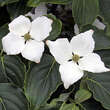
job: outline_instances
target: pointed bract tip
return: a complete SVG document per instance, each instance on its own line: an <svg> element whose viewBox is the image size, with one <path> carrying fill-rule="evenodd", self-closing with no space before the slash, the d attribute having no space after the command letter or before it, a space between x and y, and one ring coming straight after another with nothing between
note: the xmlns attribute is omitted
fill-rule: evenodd
<svg viewBox="0 0 110 110"><path fill-rule="evenodd" d="M46 45L49 46L52 42L53 41L47 40L46 41Z"/></svg>
<svg viewBox="0 0 110 110"><path fill-rule="evenodd" d="M47 44L48 46L49 40L46 40L45 44L46 42L46 46Z"/></svg>
<svg viewBox="0 0 110 110"><path fill-rule="evenodd" d="M93 34L94 32L94 30L90 29L89 32L90 30Z"/></svg>
<svg viewBox="0 0 110 110"><path fill-rule="evenodd" d="M64 84L64 88L67 89L69 88L69 85L68 84Z"/></svg>
<svg viewBox="0 0 110 110"><path fill-rule="evenodd" d="M54 22L52 21L54 20L50 19L51 24Z"/></svg>
<svg viewBox="0 0 110 110"><path fill-rule="evenodd" d="M110 72L110 69L106 68L105 72Z"/></svg>
<svg viewBox="0 0 110 110"><path fill-rule="evenodd" d="M41 62L39 61L34 62L38 64Z"/></svg>

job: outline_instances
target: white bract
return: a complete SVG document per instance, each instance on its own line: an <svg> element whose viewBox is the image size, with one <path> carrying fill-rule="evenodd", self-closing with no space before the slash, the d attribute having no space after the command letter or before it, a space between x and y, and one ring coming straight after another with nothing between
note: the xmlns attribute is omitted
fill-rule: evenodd
<svg viewBox="0 0 110 110"><path fill-rule="evenodd" d="M90 31L85 32L73 37L69 43L68 39L66 38L56 39L58 40L54 41L47 40L46 43L48 46L52 55L55 57L56 61L60 64L59 71L61 75L61 78L64 84L64 87L67 89L71 85L83 77L84 73L84 71L90 71L88 72L98 73L105 72L109 71L109 69L105 67L104 63L101 60L100 56L98 54L94 53L93 52L95 45L94 39L92 38L93 32L93 30L88 30Z"/></svg>
<svg viewBox="0 0 110 110"><path fill-rule="evenodd" d="M106 25L101 22L97 19L96 18L92 25L96 27L101 30L104 30L106 27ZM80 32L79 31L79 28L77 24L75 24L74 27L74 32L77 36Z"/></svg>
<svg viewBox="0 0 110 110"><path fill-rule="evenodd" d="M94 24L91 24L99 29L104 30L106 27L106 25L105 25L97 19L92 23Z"/></svg>
<svg viewBox="0 0 110 110"><path fill-rule="evenodd" d="M29 60L33 61L37 63L39 63L41 58L44 51L44 44L43 40L48 37L50 32L51 32L52 28L52 20L47 18L47 17L44 16L36 18L34 21L30 22L29 18L26 17L22 15L20 15L20 16L14 19L9 25L9 30L10 32L2 39L3 49L7 54L8 55L15 55L21 53L23 57Z"/></svg>
<svg viewBox="0 0 110 110"><path fill-rule="evenodd" d="M74 27L74 31L75 35L77 35L81 32L79 32L79 28L77 24L75 24Z"/></svg>
<svg viewBox="0 0 110 110"><path fill-rule="evenodd" d="M40 17L47 14L47 8L45 3L42 3L38 5L35 9L35 13L28 12L26 15L26 16L30 16L33 20L37 18L38 17Z"/></svg>

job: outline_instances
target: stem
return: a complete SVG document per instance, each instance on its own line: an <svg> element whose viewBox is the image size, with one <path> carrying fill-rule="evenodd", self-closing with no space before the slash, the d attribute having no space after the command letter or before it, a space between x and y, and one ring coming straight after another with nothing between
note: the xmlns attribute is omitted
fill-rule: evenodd
<svg viewBox="0 0 110 110"><path fill-rule="evenodd" d="M3 106L4 110L6 110L6 108L2 98L0 96L0 101Z"/></svg>

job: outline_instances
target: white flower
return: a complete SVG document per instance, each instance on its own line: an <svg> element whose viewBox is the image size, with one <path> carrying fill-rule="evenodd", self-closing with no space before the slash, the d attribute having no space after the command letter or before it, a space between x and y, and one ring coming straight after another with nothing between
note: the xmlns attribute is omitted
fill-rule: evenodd
<svg viewBox="0 0 110 110"><path fill-rule="evenodd" d="M77 24L75 24L74 27L74 32L77 36L80 32L79 31L79 28Z"/></svg>
<svg viewBox="0 0 110 110"><path fill-rule="evenodd" d="M46 43L48 46L52 55L54 56L56 60L60 65L59 69L61 76L61 78L64 84L64 87L67 89L71 85L83 77L84 73L84 71L90 71L88 72L98 73L105 72L109 71L109 69L105 67L104 63L101 60L100 56L98 54L94 53L93 52L95 44L95 43L92 37L93 33L93 30L90 30L86 32L73 37L69 44L69 42L68 39L64 38L59 39L55 41L51 41L47 40Z"/></svg>
<svg viewBox="0 0 110 110"><path fill-rule="evenodd" d="M36 18L31 24L30 20L28 18L22 15L20 15L20 16L13 20L9 25L9 30L10 32L2 39L3 49L7 54L8 55L15 55L21 53L23 57L29 60L33 61L37 63L39 63L41 58L44 51L44 45L43 40L48 37L50 32L51 32L52 28L51 23L52 25L52 20L47 18L47 17L44 16Z"/></svg>
<svg viewBox="0 0 110 110"><path fill-rule="evenodd" d="M99 29L104 30L106 26L101 22L97 19L93 22L93 24L92 25L97 27Z"/></svg>
<svg viewBox="0 0 110 110"><path fill-rule="evenodd" d="M96 18L92 25L96 27L101 30L104 30L106 27L106 25L101 22L97 19ZM74 32L76 35L80 33L79 30L79 28L77 24L75 24L74 27Z"/></svg>
<svg viewBox="0 0 110 110"><path fill-rule="evenodd" d="M30 12L27 13L26 16L31 16L31 17L33 20L37 18L38 17L40 17L47 14L47 8L45 3L42 3L35 8L35 13L34 14Z"/></svg>

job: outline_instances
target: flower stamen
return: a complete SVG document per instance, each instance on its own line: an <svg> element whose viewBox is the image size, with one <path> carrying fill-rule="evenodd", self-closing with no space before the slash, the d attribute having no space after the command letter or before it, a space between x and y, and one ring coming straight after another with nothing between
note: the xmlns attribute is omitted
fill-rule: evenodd
<svg viewBox="0 0 110 110"><path fill-rule="evenodd" d="M76 54L74 54L72 58L72 60L76 62L77 63L80 58L81 57Z"/></svg>
<svg viewBox="0 0 110 110"><path fill-rule="evenodd" d="M29 34L29 33L25 34L24 37L25 41L26 41L32 38L31 37Z"/></svg>

